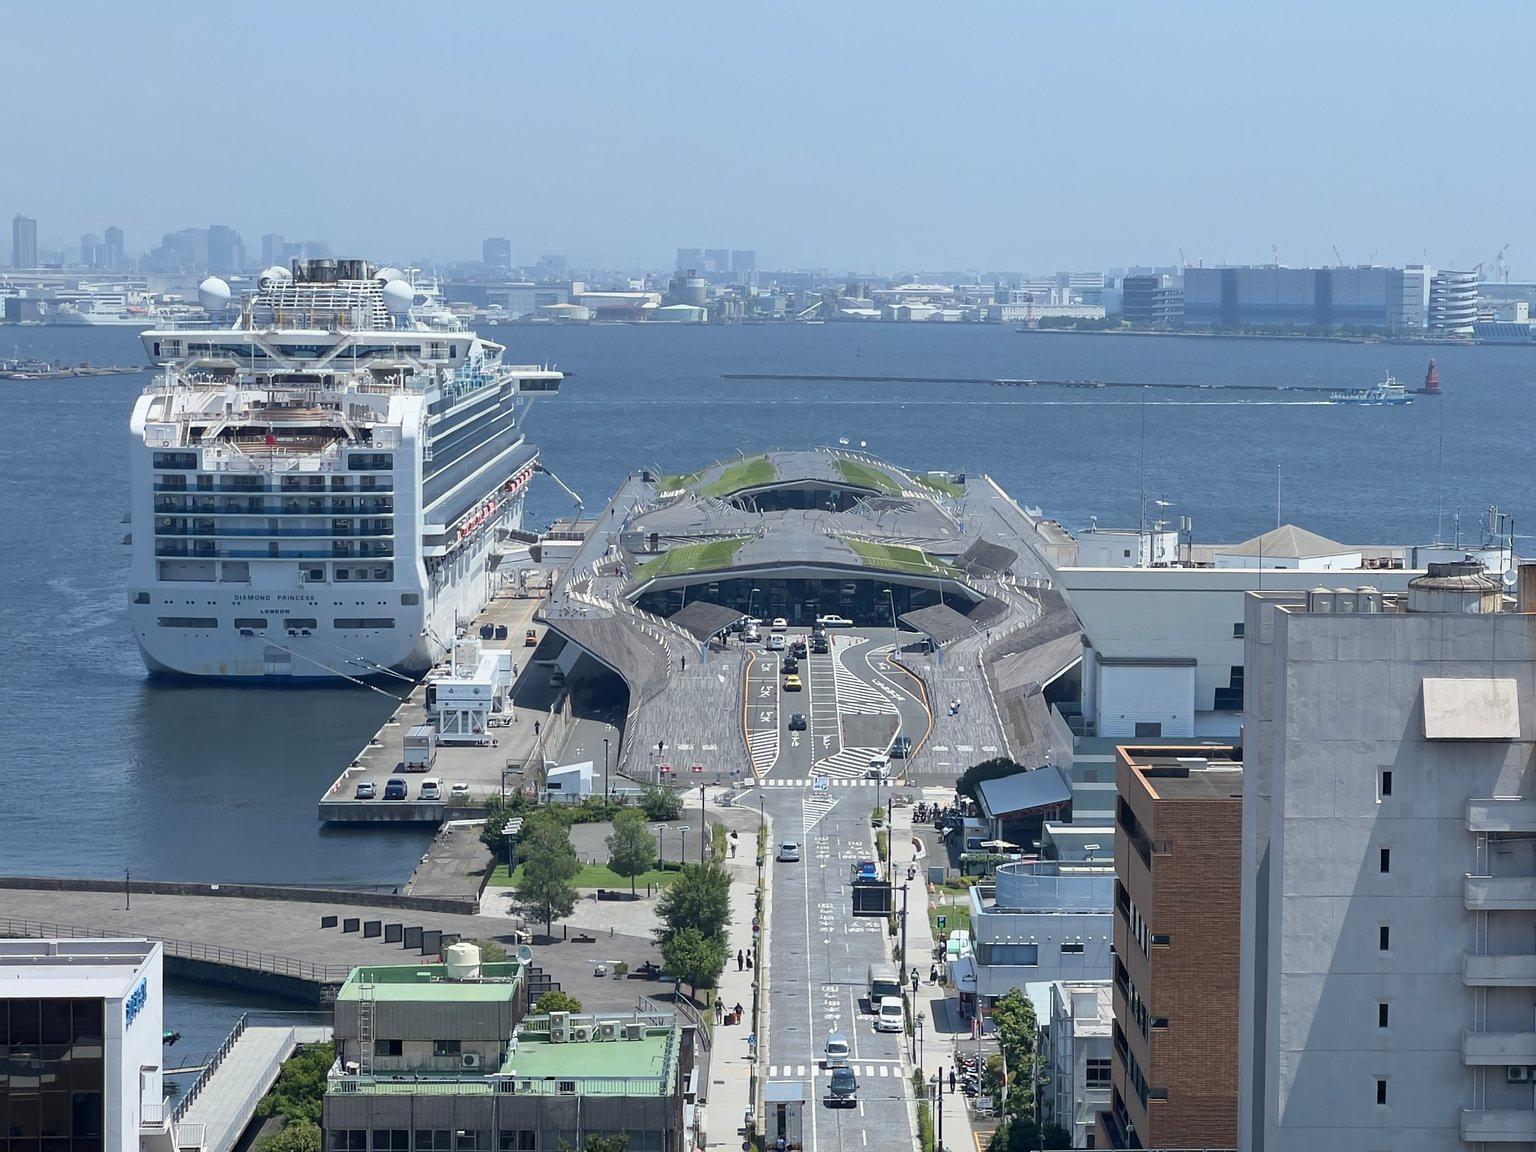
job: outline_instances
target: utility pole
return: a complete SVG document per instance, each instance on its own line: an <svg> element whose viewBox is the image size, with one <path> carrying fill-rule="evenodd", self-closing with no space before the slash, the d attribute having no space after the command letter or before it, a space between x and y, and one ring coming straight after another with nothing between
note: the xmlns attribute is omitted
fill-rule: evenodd
<svg viewBox="0 0 1536 1152"><path fill-rule="evenodd" d="M700 859L701 866L705 864L706 835L705 786L702 782L699 787L701 810Z"/></svg>
<svg viewBox="0 0 1536 1152"><path fill-rule="evenodd" d="M605 752L604 763L604 768L605 804L611 797L611 793L609 785L610 739L610 738L605 736L603 740Z"/></svg>
<svg viewBox="0 0 1536 1152"><path fill-rule="evenodd" d="M901 952L904 963L911 964L907 946L907 940L908 892L910 885L904 882L903 887L903 902L901 916ZM914 999L916 990L914 988Z"/></svg>
<svg viewBox="0 0 1536 1152"><path fill-rule="evenodd" d="M124 873L125 881L124 891L125 901L125 911L131 910L131 873L129 869L125 867Z"/></svg>

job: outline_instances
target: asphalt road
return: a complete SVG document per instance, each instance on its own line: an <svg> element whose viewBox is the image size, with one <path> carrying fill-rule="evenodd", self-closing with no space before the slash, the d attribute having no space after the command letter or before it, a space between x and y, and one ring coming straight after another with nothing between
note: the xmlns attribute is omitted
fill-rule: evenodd
<svg viewBox="0 0 1536 1152"><path fill-rule="evenodd" d="M913 1147L915 1139L908 1106L910 1068L905 1034L873 1032L871 1015L864 1009L869 964L888 962L891 950L882 919L851 916L850 865L874 854L869 820L872 793L864 789L835 789L819 795L808 788L765 789L764 801L775 822L775 840L801 839L801 862L774 862L770 937L770 1003L764 1060L770 1081L799 1081L812 1095L804 1135L807 1152L846 1152ZM826 1099L831 1073L820 1066L827 1039L834 1032L846 1037L853 1051L849 1063L858 1078L857 1106L831 1106Z"/></svg>

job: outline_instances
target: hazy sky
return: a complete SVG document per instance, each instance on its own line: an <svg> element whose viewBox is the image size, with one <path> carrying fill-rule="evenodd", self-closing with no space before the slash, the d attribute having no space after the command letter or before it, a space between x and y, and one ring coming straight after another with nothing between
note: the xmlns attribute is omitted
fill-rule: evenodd
<svg viewBox="0 0 1536 1152"><path fill-rule="evenodd" d="M1510 264L1536 275L1536 241L1528 226L1536 153L1527 143L1536 8L1528 4L1358 3L1129 4L919 3L337 3L151 3L0 4L0 216L35 214L43 247L77 244L80 233L122 224L134 250L181 226L232 223L256 252L262 231L329 239L337 251L392 258L477 256L484 235L507 235L520 262L549 251L620 266L669 266L676 246L758 248L761 267L1059 270L1194 260L1294 263L1369 260L1471 266L1511 242Z"/></svg>

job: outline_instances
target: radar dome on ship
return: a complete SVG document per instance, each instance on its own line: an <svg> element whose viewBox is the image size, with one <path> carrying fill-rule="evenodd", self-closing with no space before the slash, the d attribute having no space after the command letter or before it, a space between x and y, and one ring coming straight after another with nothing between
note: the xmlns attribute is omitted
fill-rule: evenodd
<svg viewBox="0 0 1536 1152"><path fill-rule="evenodd" d="M280 265L275 265L268 268L261 273L258 279L259 286L265 288L292 281L292 274L287 268Z"/></svg>
<svg viewBox="0 0 1536 1152"><path fill-rule="evenodd" d="M221 278L209 276L200 283L198 290L198 297L201 307L207 311L217 311L223 309L228 303L231 297L231 290L228 284Z"/></svg>
<svg viewBox="0 0 1536 1152"><path fill-rule="evenodd" d="M411 285L399 278L389 280L383 287L382 292L385 305L392 315L404 315L409 312L414 302L415 291Z"/></svg>
<svg viewBox="0 0 1536 1152"><path fill-rule="evenodd" d="M376 270L373 275L373 279L382 283L387 283L394 280L403 280L403 274L400 270L391 266L387 266Z"/></svg>

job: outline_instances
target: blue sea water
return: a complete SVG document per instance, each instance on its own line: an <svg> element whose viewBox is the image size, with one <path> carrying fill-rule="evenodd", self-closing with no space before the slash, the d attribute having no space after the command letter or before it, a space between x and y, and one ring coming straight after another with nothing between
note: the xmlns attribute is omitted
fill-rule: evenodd
<svg viewBox="0 0 1536 1152"><path fill-rule="evenodd" d="M831 325L698 328L665 326L508 327L486 330L520 361L550 363L575 373L559 396L536 403L528 426L549 467L596 509L631 469L685 470L739 450L829 444L842 437L910 467L987 472L1023 503L1039 505L1071 527L1134 525L1142 490L1194 519L1197 540L1239 540L1274 525L1278 495L1281 517L1338 540L1377 543L1429 542L1440 506L1446 535L1459 508L1464 540L1491 503L1514 514L1517 528L1536 522L1528 459L1535 350L1017 333L1005 326ZM426 842L416 831L324 830L315 821L315 799L389 712L388 700L349 686L281 690L149 681L128 632L124 599L129 409L150 375L142 375L41 383L0 382L0 639L0 733L5 791L0 873L116 875L125 867L145 878L372 884L400 883ZM1085 379L1366 388L1389 371L1414 386L1435 354L1446 395L1404 408L1333 407L1301 394L996 388L989 385L724 381L727 372ZM0 354L132 364L143 359L131 329L0 328ZM529 521L537 527L572 509L555 485L539 482L529 500Z"/></svg>

